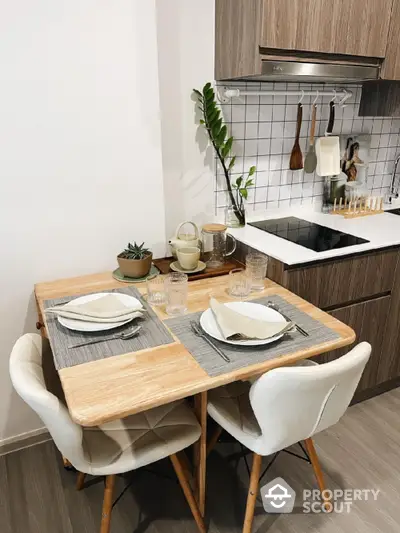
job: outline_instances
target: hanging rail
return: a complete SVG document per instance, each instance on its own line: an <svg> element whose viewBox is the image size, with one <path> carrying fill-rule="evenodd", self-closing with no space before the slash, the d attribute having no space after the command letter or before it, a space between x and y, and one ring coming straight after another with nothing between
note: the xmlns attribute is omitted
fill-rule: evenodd
<svg viewBox="0 0 400 533"><path fill-rule="evenodd" d="M281 91L277 90L257 90L253 91L247 90L242 90L237 88L221 87L218 90L219 100L224 103L228 102L230 99L245 96L298 96L302 99L306 96L315 96L314 104L321 97L332 97L333 100L340 99L337 104L340 106L344 106L346 101L353 95L353 92L346 89L328 91L310 90L285 90Z"/></svg>

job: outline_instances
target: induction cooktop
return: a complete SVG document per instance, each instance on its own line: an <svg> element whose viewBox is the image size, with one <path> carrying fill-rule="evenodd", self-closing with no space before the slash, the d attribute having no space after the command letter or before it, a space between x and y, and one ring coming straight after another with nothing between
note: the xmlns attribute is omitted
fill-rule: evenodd
<svg viewBox="0 0 400 533"><path fill-rule="evenodd" d="M359 244L367 243L370 241L358 237L311 222L294 217L286 217L284 218L267 220L249 223L249 225L314 251L319 252L352 246Z"/></svg>

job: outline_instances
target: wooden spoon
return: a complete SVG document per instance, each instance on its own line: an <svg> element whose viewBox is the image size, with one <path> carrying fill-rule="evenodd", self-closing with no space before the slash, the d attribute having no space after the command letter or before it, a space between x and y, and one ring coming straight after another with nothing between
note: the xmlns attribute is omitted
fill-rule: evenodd
<svg viewBox="0 0 400 533"><path fill-rule="evenodd" d="M316 120L317 106L313 105L312 115L312 119L310 131L309 149L304 162L304 168L306 173L312 173L315 171L317 164L317 159L315 151L314 140L316 124Z"/></svg>
<svg viewBox="0 0 400 533"><path fill-rule="evenodd" d="M301 129L302 121L303 107L301 103L298 104L297 122L297 126L296 137L294 145L291 153L290 162L290 170L299 170L303 169L303 155L300 147L299 140Z"/></svg>

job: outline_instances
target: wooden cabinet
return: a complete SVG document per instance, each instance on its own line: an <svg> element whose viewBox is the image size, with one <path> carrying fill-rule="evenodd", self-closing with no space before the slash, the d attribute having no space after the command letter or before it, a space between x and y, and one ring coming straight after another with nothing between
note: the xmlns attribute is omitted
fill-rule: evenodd
<svg viewBox="0 0 400 533"><path fill-rule="evenodd" d="M292 269L288 269L283 283L285 287L317 306L323 309L340 306L362 299L366 299L376 295L380 295L391 291L393 284L393 273L396 267L398 258L398 251L379 252L345 259L338 258L330 262Z"/></svg>
<svg viewBox="0 0 400 533"><path fill-rule="evenodd" d="M392 0L264 0L261 39L261 47L289 50L371 57L385 57L392 5Z"/></svg>
<svg viewBox="0 0 400 533"><path fill-rule="evenodd" d="M215 75L217 80L226 80L238 78L249 78L262 75L262 60L276 57L289 60L367 64L379 65L386 56L383 68L383 77L387 79L400 79L400 34L398 30L400 21L400 0L216 0L215 49Z"/></svg>
<svg viewBox="0 0 400 533"><path fill-rule="evenodd" d="M387 48L385 55L385 60L382 67L381 76L383 79L390 80L400 80L400 0L393 0L393 8L391 17Z"/></svg>
<svg viewBox="0 0 400 533"><path fill-rule="evenodd" d="M385 335L386 323L389 311L391 296L385 296L361 303L351 305L337 309L329 313L342 322L347 324L356 332L357 342L367 341L372 345L373 349L371 356L358 387L357 393L374 387L387 380L380 373L380 368L382 365L386 366L385 359L382 352ZM326 353L314 359L320 362L327 362L335 359L348 352L349 347Z"/></svg>

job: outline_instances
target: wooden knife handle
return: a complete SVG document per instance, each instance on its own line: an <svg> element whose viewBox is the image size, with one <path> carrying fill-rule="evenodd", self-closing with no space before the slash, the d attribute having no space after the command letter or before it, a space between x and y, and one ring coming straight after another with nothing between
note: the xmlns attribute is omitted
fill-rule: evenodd
<svg viewBox="0 0 400 533"><path fill-rule="evenodd" d="M326 132L327 134L331 134L333 131L334 124L335 120L335 105L333 101L331 101L330 104L330 113L328 125Z"/></svg>
<svg viewBox="0 0 400 533"><path fill-rule="evenodd" d="M297 119L297 123L296 140L298 143L299 139L301 130L303 111L303 107L301 103L299 103L298 106Z"/></svg>
<svg viewBox="0 0 400 533"><path fill-rule="evenodd" d="M312 117L310 133L310 145L313 145L314 143L315 134L316 124L317 106L313 104Z"/></svg>

